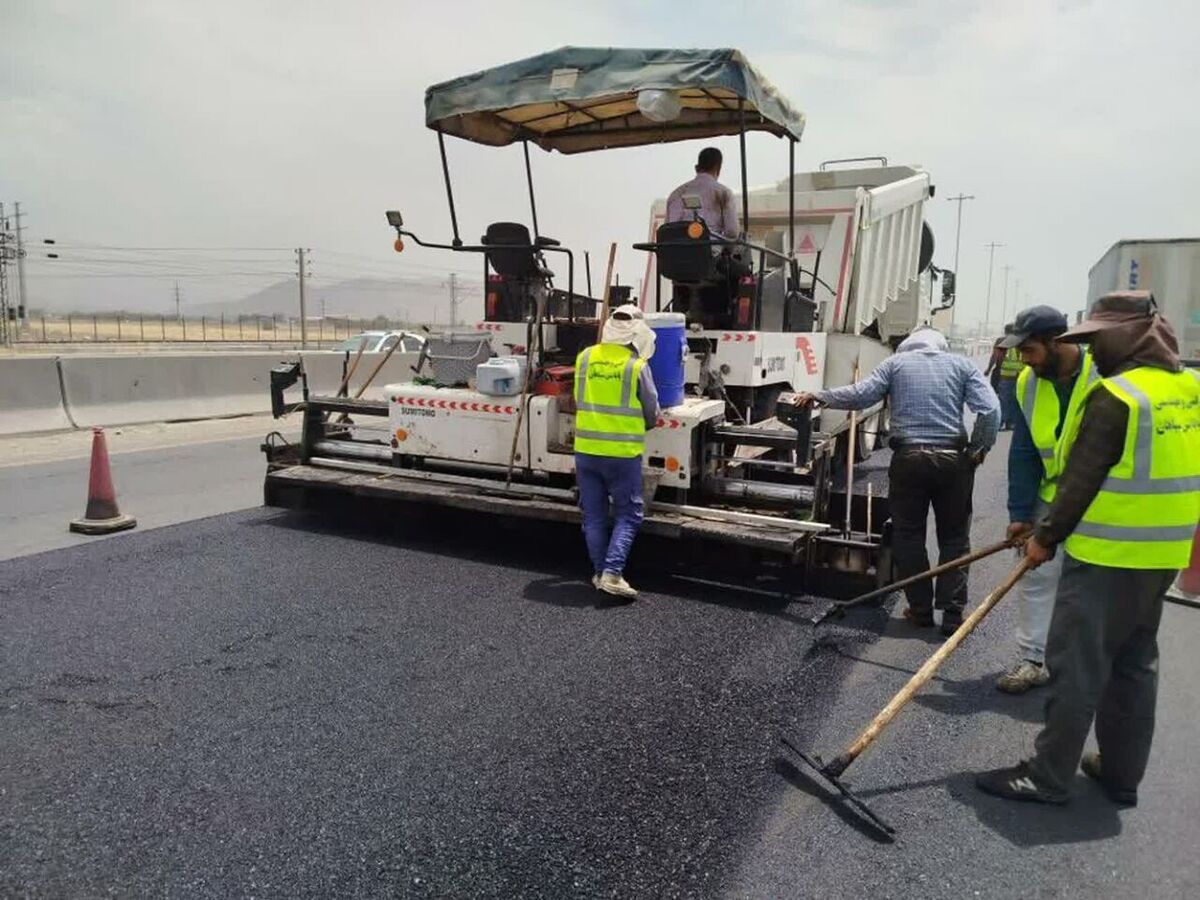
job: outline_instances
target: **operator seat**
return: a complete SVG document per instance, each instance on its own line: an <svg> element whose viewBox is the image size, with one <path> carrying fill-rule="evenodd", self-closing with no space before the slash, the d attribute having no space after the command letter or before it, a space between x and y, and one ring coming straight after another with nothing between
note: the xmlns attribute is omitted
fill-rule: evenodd
<svg viewBox="0 0 1200 900"><path fill-rule="evenodd" d="M486 264L494 274L489 274L485 306L486 321L523 322L539 304L538 298L558 294L552 287L553 272L545 266L542 249L559 246L559 242L549 237L540 236L532 242L528 228L519 222L497 222L489 225L479 242L485 249Z"/></svg>
<svg viewBox="0 0 1200 900"><path fill-rule="evenodd" d="M672 283L672 309L686 314L690 322L698 322L707 328L727 327L730 319L733 294L729 280L718 268L717 261L710 243L711 233L703 219L698 218L694 220L663 223L656 232L656 255L659 272ZM698 223L703 231L697 236L689 235L689 229Z"/></svg>
<svg viewBox="0 0 1200 900"><path fill-rule="evenodd" d="M541 235L535 244L532 240L528 229L524 224L512 222L497 222L489 225L480 243L488 249L485 255L490 266L496 273L507 278L520 281L547 280L553 277L553 272L546 268L539 252L542 247L559 246L559 241Z"/></svg>
<svg viewBox="0 0 1200 900"><path fill-rule="evenodd" d="M712 234L702 219L664 223L657 229L656 240L660 246L656 249L658 268L663 276L674 283L697 286L716 281L721 277L716 268L716 260L709 242ZM699 224L703 230L698 237L692 237L687 231L694 224Z"/></svg>

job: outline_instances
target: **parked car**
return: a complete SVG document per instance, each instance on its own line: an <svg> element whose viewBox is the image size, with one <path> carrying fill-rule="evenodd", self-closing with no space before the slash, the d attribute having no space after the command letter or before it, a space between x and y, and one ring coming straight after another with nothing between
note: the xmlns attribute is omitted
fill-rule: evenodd
<svg viewBox="0 0 1200 900"><path fill-rule="evenodd" d="M365 353L384 352L390 349L398 340L402 343L397 352L419 352L424 343L424 339L418 335L403 331L366 331L355 336L348 338L334 347L334 351L347 351L356 353L362 341L366 339Z"/></svg>

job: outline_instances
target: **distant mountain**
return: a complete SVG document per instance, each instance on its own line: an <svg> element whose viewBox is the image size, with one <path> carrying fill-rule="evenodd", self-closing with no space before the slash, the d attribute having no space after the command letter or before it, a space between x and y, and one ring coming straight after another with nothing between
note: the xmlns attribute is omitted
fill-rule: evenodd
<svg viewBox="0 0 1200 900"><path fill-rule="evenodd" d="M311 284L307 293L307 316L322 316L360 318L386 317L414 323L445 323L450 321L450 289L446 279L386 279L358 278L333 283L320 281ZM296 280L288 279L237 300L192 305L188 314L208 316L249 314L297 317L299 310L299 294ZM458 278L456 290L459 300L458 321L471 320L482 307L482 282Z"/></svg>

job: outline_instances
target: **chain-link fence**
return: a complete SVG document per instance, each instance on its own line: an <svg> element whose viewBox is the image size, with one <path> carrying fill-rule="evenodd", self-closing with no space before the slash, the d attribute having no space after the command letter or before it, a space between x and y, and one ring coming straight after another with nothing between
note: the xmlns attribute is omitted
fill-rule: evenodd
<svg viewBox="0 0 1200 900"><path fill-rule="evenodd" d="M177 318L173 316L130 313L88 314L62 314L38 313L30 317L27 323L9 322L11 339L17 344L195 343L282 343L299 345L302 339L300 319L280 316L249 315ZM412 329L404 323L386 318L321 317L308 320L305 328L307 344L314 347L329 346L368 330L387 331Z"/></svg>

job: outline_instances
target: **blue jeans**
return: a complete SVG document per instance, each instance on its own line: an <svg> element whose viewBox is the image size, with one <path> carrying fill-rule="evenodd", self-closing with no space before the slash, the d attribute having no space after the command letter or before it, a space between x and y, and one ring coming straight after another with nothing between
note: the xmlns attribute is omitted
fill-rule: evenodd
<svg viewBox="0 0 1200 900"><path fill-rule="evenodd" d="M588 551L595 572L621 574L643 518L642 457L618 458L576 453L575 463L583 530ZM613 523L610 530L610 498Z"/></svg>

